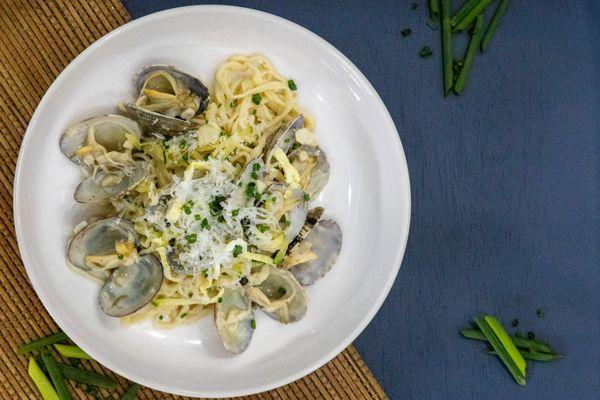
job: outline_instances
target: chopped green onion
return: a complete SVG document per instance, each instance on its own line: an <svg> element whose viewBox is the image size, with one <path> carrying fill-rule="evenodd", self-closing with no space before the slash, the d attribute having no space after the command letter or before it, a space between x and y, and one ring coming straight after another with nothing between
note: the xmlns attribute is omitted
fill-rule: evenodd
<svg viewBox="0 0 600 400"><path fill-rule="evenodd" d="M255 191L256 183L254 182L249 182L245 191L246 196L249 197L254 197L255 195Z"/></svg>
<svg viewBox="0 0 600 400"><path fill-rule="evenodd" d="M121 398L121 400L133 400L135 399L140 388L140 384L134 383Z"/></svg>
<svg viewBox="0 0 600 400"><path fill-rule="evenodd" d="M297 90L297 86L294 81L294 80L289 79L291 80L288 80L288 86L290 90L295 91Z"/></svg>
<svg viewBox="0 0 600 400"><path fill-rule="evenodd" d="M492 0L480 0L462 19L457 21L454 27L454 31L462 31L470 27L477 17L482 14L486 7L490 4Z"/></svg>
<svg viewBox="0 0 600 400"><path fill-rule="evenodd" d="M401 30L401 34L404 38L405 37L409 36L412 32L412 30L408 28Z"/></svg>
<svg viewBox="0 0 600 400"><path fill-rule="evenodd" d="M526 349L532 352L542 352L551 354L555 354L555 352L547 343L536 340L531 340L525 339L516 334L511 336L512 341L517 347L521 348ZM459 332L466 338L483 341L488 341L484 335L480 330L470 329L464 329Z"/></svg>
<svg viewBox="0 0 600 400"><path fill-rule="evenodd" d="M252 173L251 171L251 178L256 180L257 178L258 180L258 175L257 173L253 171Z"/></svg>
<svg viewBox="0 0 600 400"><path fill-rule="evenodd" d="M269 230L269 226L265 224L259 224L258 223L257 228L261 233L263 233L268 230Z"/></svg>
<svg viewBox="0 0 600 400"><path fill-rule="evenodd" d="M450 0L441 0L441 19L442 55L443 69L444 95L447 96L451 91L454 79L453 78L453 66L452 47L451 36L450 13Z"/></svg>
<svg viewBox="0 0 600 400"><path fill-rule="evenodd" d="M278 293L283 296L284 295L286 294L286 289L282 287L279 287L278 289Z"/></svg>
<svg viewBox="0 0 600 400"><path fill-rule="evenodd" d="M536 316L539 318L543 318L544 316L544 312L542 308L540 308L536 310Z"/></svg>
<svg viewBox="0 0 600 400"><path fill-rule="evenodd" d="M310 194L306 193L305 192L303 196L304 200L305 201L309 201L310 199Z"/></svg>
<svg viewBox="0 0 600 400"><path fill-rule="evenodd" d="M184 314L181 314L180 318L182 319L186 317L188 314L186 313L182 313Z"/></svg>
<svg viewBox="0 0 600 400"><path fill-rule="evenodd" d="M262 95L261 97L260 93L256 93L252 95L252 102L257 105L259 105L260 104L262 100Z"/></svg>
<svg viewBox="0 0 600 400"><path fill-rule="evenodd" d="M190 244L191 244L195 243L197 239L197 235L196 233L192 233L185 236L186 241Z"/></svg>
<svg viewBox="0 0 600 400"><path fill-rule="evenodd" d="M181 140L183 141L180 141L179 146L180 149L182 149L186 147L187 143L185 140Z"/></svg>
<svg viewBox="0 0 600 400"><path fill-rule="evenodd" d="M54 344L55 349L63 356L69 358L88 359L92 359L87 353L77 346L73 345Z"/></svg>
<svg viewBox="0 0 600 400"><path fill-rule="evenodd" d="M239 209L235 209L231 211L233 212L231 213L233 217L235 217L239 215L239 211L240 211Z"/></svg>
<svg viewBox="0 0 600 400"><path fill-rule="evenodd" d="M223 299L224 298L220 297L218 299L218 303L222 303Z"/></svg>
<svg viewBox="0 0 600 400"><path fill-rule="evenodd" d="M68 336L64 332L60 331L60 332L52 334L37 340L28 343L23 345L18 349L17 353L20 355L25 354L32 351L38 350L52 344L62 342L68 340Z"/></svg>
<svg viewBox="0 0 600 400"><path fill-rule="evenodd" d="M65 381L56 361L52 355L47 351L43 351L41 356L44 364L60 400L68 400L72 399L68 389Z"/></svg>
<svg viewBox="0 0 600 400"><path fill-rule="evenodd" d="M497 28L505 15L510 2L510 0L501 0L483 37L481 44L481 51L484 52L487 48L493 37Z"/></svg>
<svg viewBox="0 0 600 400"><path fill-rule="evenodd" d="M202 215L196 214L195 213L194 218L196 221L200 221L202 217L200 216Z"/></svg>
<svg viewBox="0 0 600 400"><path fill-rule="evenodd" d="M193 292L189 292L188 294L188 298L194 297L193 296Z"/></svg>
<svg viewBox="0 0 600 400"><path fill-rule="evenodd" d="M203 218L201 222L201 228L204 229L209 230L211 227L209 223L208 222L207 218Z"/></svg>
<svg viewBox="0 0 600 400"><path fill-rule="evenodd" d="M480 45L483 32L482 31L484 16L480 13L477 17L471 38L468 45L464 59L464 64L458 76L454 85L454 92L460 95L463 90L472 68L475 56Z"/></svg>
<svg viewBox="0 0 600 400"><path fill-rule="evenodd" d="M250 322L250 325L251 329L256 329L256 322L253 318Z"/></svg>
<svg viewBox="0 0 600 400"><path fill-rule="evenodd" d="M34 359L30 357L28 368L28 373L31 378L38 389L41 395L43 400L61 400L55 390L51 383L46 376Z"/></svg>
<svg viewBox="0 0 600 400"><path fill-rule="evenodd" d="M439 4L439 0L430 0L428 1L429 5L429 12L431 21L436 22L439 20L440 11Z"/></svg>
<svg viewBox="0 0 600 400"><path fill-rule="evenodd" d="M422 58L427 58L431 56L432 56L433 52L431 48L429 46L425 46L420 50L419 55Z"/></svg>
<svg viewBox="0 0 600 400"><path fill-rule="evenodd" d="M252 165L252 171L256 172L260 170L261 168L260 164L256 163Z"/></svg>
<svg viewBox="0 0 600 400"><path fill-rule="evenodd" d="M241 245L235 245L232 253L234 258L237 258L243 251L243 249Z"/></svg>
<svg viewBox="0 0 600 400"><path fill-rule="evenodd" d="M517 383L521 385L525 385L526 373L526 361L516 347L498 320L491 316L483 316L481 317L475 317L475 321L479 328L505 365Z"/></svg>
<svg viewBox="0 0 600 400"><path fill-rule="evenodd" d="M65 365L61 364L57 364L64 378L70 380L74 381L79 383L88 384L100 387L110 390L114 390L117 386L117 382L111 377L106 376L97 374L83 369Z"/></svg>

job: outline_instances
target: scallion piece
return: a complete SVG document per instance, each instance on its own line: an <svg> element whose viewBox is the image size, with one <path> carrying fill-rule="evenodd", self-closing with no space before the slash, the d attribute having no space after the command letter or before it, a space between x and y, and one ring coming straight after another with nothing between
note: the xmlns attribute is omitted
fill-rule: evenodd
<svg viewBox="0 0 600 400"><path fill-rule="evenodd" d="M524 359L535 361L545 362L549 362L556 361L562 358L562 355L556 354L543 353L531 352L532 351L519 350ZM492 350L485 350L484 353L492 355L498 355L496 351Z"/></svg>
<svg viewBox="0 0 600 400"><path fill-rule="evenodd" d="M55 344L54 346L57 351L63 356L68 358L87 359L92 359L89 355L77 346L71 345L67 345Z"/></svg>
<svg viewBox="0 0 600 400"><path fill-rule="evenodd" d="M429 0L429 12L431 21L436 22L438 22L440 13L439 0Z"/></svg>
<svg viewBox="0 0 600 400"><path fill-rule="evenodd" d="M484 18L483 13L477 16L474 29L464 58L463 65L454 84L454 92L460 95L466 83L473 65L474 59L481 42L483 31L482 32Z"/></svg>
<svg viewBox="0 0 600 400"><path fill-rule="evenodd" d="M510 0L501 0L501 1L496 10L489 25L488 26L482 40L481 45L481 51L484 52L487 48L493 37L496 30L500 24L506 12L510 2Z"/></svg>
<svg viewBox="0 0 600 400"><path fill-rule="evenodd" d="M547 343L536 340L530 340L512 335L511 334L511 338L514 344L519 348L526 349L532 352L541 352L551 354L556 354L555 352ZM464 329L459 332L466 338L483 341L487 341L486 337L483 334L480 330L470 329Z"/></svg>
<svg viewBox="0 0 600 400"><path fill-rule="evenodd" d="M116 388L117 384L116 380L110 377L93 373L83 369L62 364L57 364L64 378L70 380L80 383L92 385L104 388L109 390L113 390Z"/></svg>
<svg viewBox="0 0 600 400"><path fill-rule="evenodd" d="M55 390L51 383L46 376L34 359L30 357L28 368L28 373L31 378L38 389L41 395L43 400L61 400Z"/></svg>
<svg viewBox="0 0 600 400"><path fill-rule="evenodd" d="M457 22L463 19L469 11L471 11L474 7L480 0L466 0L456 13L452 16L451 21L451 26L454 27L456 26Z"/></svg>
<svg viewBox="0 0 600 400"><path fill-rule="evenodd" d="M140 388L140 385L136 383L134 383L127 391L123 396L121 399L122 400L131 400L135 399Z"/></svg>
<svg viewBox="0 0 600 400"><path fill-rule="evenodd" d="M505 365L517 383L524 386L526 382L526 361L516 347L498 320L491 316L477 316L474 320L484 335Z"/></svg>
<svg viewBox="0 0 600 400"><path fill-rule="evenodd" d="M454 27L454 31L462 31L470 27L473 22L480 14L482 14L485 9L493 0L480 0L472 9L468 11L466 15L462 19L457 21Z"/></svg>
<svg viewBox="0 0 600 400"><path fill-rule="evenodd" d="M23 345L18 349L17 353L21 355L33 351L38 350L52 344L62 342L68 340L67 336L63 331L56 333L34 341L28 343Z"/></svg>
<svg viewBox="0 0 600 400"><path fill-rule="evenodd" d="M43 351L41 357L44 364L60 400L70 400L73 398L70 394L65 381L56 361L52 355L47 351Z"/></svg>
<svg viewBox="0 0 600 400"><path fill-rule="evenodd" d="M444 90L444 95L447 96L451 91L453 83L453 61L452 52L450 16L450 0L441 0L441 19L442 51L443 70Z"/></svg>

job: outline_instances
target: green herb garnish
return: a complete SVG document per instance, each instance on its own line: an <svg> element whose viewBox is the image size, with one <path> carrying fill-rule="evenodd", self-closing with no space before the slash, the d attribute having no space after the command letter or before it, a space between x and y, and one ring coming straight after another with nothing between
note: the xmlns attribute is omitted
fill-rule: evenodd
<svg viewBox="0 0 600 400"><path fill-rule="evenodd" d="M404 38L405 37L409 36L412 32L412 30L408 28L401 30L401 34Z"/></svg>
<svg viewBox="0 0 600 400"><path fill-rule="evenodd" d="M197 239L197 235L196 233L192 233L185 236L186 241L190 244L191 244L195 243Z"/></svg>
<svg viewBox="0 0 600 400"><path fill-rule="evenodd" d="M436 22L439 20L440 9L439 8L439 0L430 0L428 1L429 7L429 12L431 21Z"/></svg>
<svg viewBox="0 0 600 400"><path fill-rule="evenodd" d="M289 79L291 80L288 80L288 86L290 90L295 91L297 90L297 86L294 81L294 80Z"/></svg>
<svg viewBox="0 0 600 400"><path fill-rule="evenodd" d="M453 74L453 60L452 53L451 30L450 0L441 0L441 23L442 59L443 69L444 95L447 96L450 92L454 81Z"/></svg>
<svg viewBox="0 0 600 400"><path fill-rule="evenodd" d="M455 25L453 27L455 31L462 31L470 27L475 19L482 14L485 9L493 0L479 0L474 6L474 7L467 12L462 19L456 21Z"/></svg>
<svg viewBox="0 0 600 400"><path fill-rule="evenodd" d="M510 0L501 0L493 16L491 21L486 30L481 43L481 51L484 52L487 48L492 39L497 28L505 15L510 2Z"/></svg>
<svg viewBox="0 0 600 400"><path fill-rule="evenodd" d="M482 32L484 16L481 14L477 16L475 24L464 59L464 66L462 67L454 85L454 92L457 94L461 94L471 70L476 53L479 49L482 37Z"/></svg>
<svg viewBox="0 0 600 400"><path fill-rule="evenodd" d="M252 102L257 105L259 105L260 104L262 100L262 95L261 97L260 93L256 93L252 95Z"/></svg>
<svg viewBox="0 0 600 400"><path fill-rule="evenodd" d="M261 233L263 233L268 230L269 230L269 226L265 224L259 224L258 223L257 228Z"/></svg>
<svg viewBox="0 0 600 400"><path fill-rule="evenodd" d="M304 201L309 201L310 199L310 195L308 193L304 193L303 197Z"/></svg>
<svg viewBox="0 0 600 400"><path fill-rule="evenodd" d="M218 299L218 303L222 303L223 299L224 298L220 297Z"/></svg>
<svg viewBox="0 0 600 400"><path fill-rule="evenodd" d="M207 218L202 219L202 220L200 225L202 229L206 229L207 230L211 229L211 227L209 223L208 222Z"/></svg>
<svg viewBox="0 0 600 400"><path fill-rule="evenodd" d="M237 258L243 251L243 249L241 245L235 245L232 253L234 258Z"/></svg>
<svg viewBox="0 0 600 400"><path fill-rule="evenodd" d="M251 329L254 329L252 330L256 329L256 323L254 319L253 318L250 322L250 325Z"/></svg>
<svg viewBox="0 0 600 400"><path fill-rule="evenodd" d="M239 211L241 210L237 209L233 209L231 213L232 217L235 217L239 215Z"/></svg>
<svg viewBox="0 0 600 400"><path fill-rule="evenodd" d="M419 55L422 58L427 58L431 56L432 56L433 52L431 48L429 46L425 46L420 50Z"/></svg>

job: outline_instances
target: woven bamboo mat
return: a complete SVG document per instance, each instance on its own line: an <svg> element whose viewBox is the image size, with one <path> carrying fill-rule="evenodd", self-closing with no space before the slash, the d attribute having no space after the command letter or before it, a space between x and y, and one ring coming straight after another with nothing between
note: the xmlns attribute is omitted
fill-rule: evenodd
<svg viewBox="0 0 600 400"><path fill-rule="evenodd" d="M38 399L39 395L27 375L26 358L17 356L16 350L20 344L56 331L58 327L45 310L29 283L19 255L12 219L12 185L19 147L28 122L43 94L57 76L69 62L93 42L107 33L131 19L118 0L0 0L0 152L2 159L0 163L0 293L0 331L3 337L0 341L0 399ZM262 394L245 397L248 399L386 399L385 394L354 348L350 346L325 366L292 384ZM102 390L100 398L117 399L129 385L121 378L96 363L85 363L86 367L97 372L117 377L120 386L113 394ZM137 397L141 399L175 399L180 397L145 389ZM75 398L86 400L87 396L80 388L72 387Z"/></svg>

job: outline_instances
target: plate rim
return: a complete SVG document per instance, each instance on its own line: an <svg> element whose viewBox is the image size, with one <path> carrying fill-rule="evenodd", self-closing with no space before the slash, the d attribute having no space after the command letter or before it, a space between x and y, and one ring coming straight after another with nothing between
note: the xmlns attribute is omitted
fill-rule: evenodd
<svg viewBox="0 0 600 400"><path fill-rule="evenodd" d="M13 219L20 256L31 284L45 309L56 323L73 341L79 345L102 365L129 380L156 390L179 395L223 398L250 395L265 392L293 382L313 372L337 356L359 336L379 311L394 284L405 254L410 229L411 215L411 199L410 176L403 146L395 124L385 104L371 83L355 64L332 44L308 29L290 20L267 12L245 7L222 5L192 5L159 11L130 21L113 30L97 40L75 57L56 77L39 102L30 120L20 145L13 183ZM395 264L387 278L386 283L376 300L372 304L369 311L353 329L351 333L334 348L321 356L307 367L280 379L244 390L226 390L205 392L196 390L192 391L183 390L149 381L135 373L131 373L108 363L101 353L91 350L87 345L87 341L70 331L69 325L48 306L52 302L42 283L36 277L29 265L33 264L25 245L20 245L25 239L24 227L20 220L22 199L21 188L21 172L23 168L23 157L30 145L31 131L35 129L42 105L45 104L71 69L98 47L127 30L135 29L156 19L187 12L185 11L231 12L244 14L262 18L272 23L277 23L303 34L314 40L357 76L366 90L386 117L387 131L394 134L391 139L396 143L395 148L400 156L396 161L400 167L400 172L407 184L400 194L405 205L401 211L403 218L406 222L404 228L404 235L399 244L394 260Z"/></svg>

